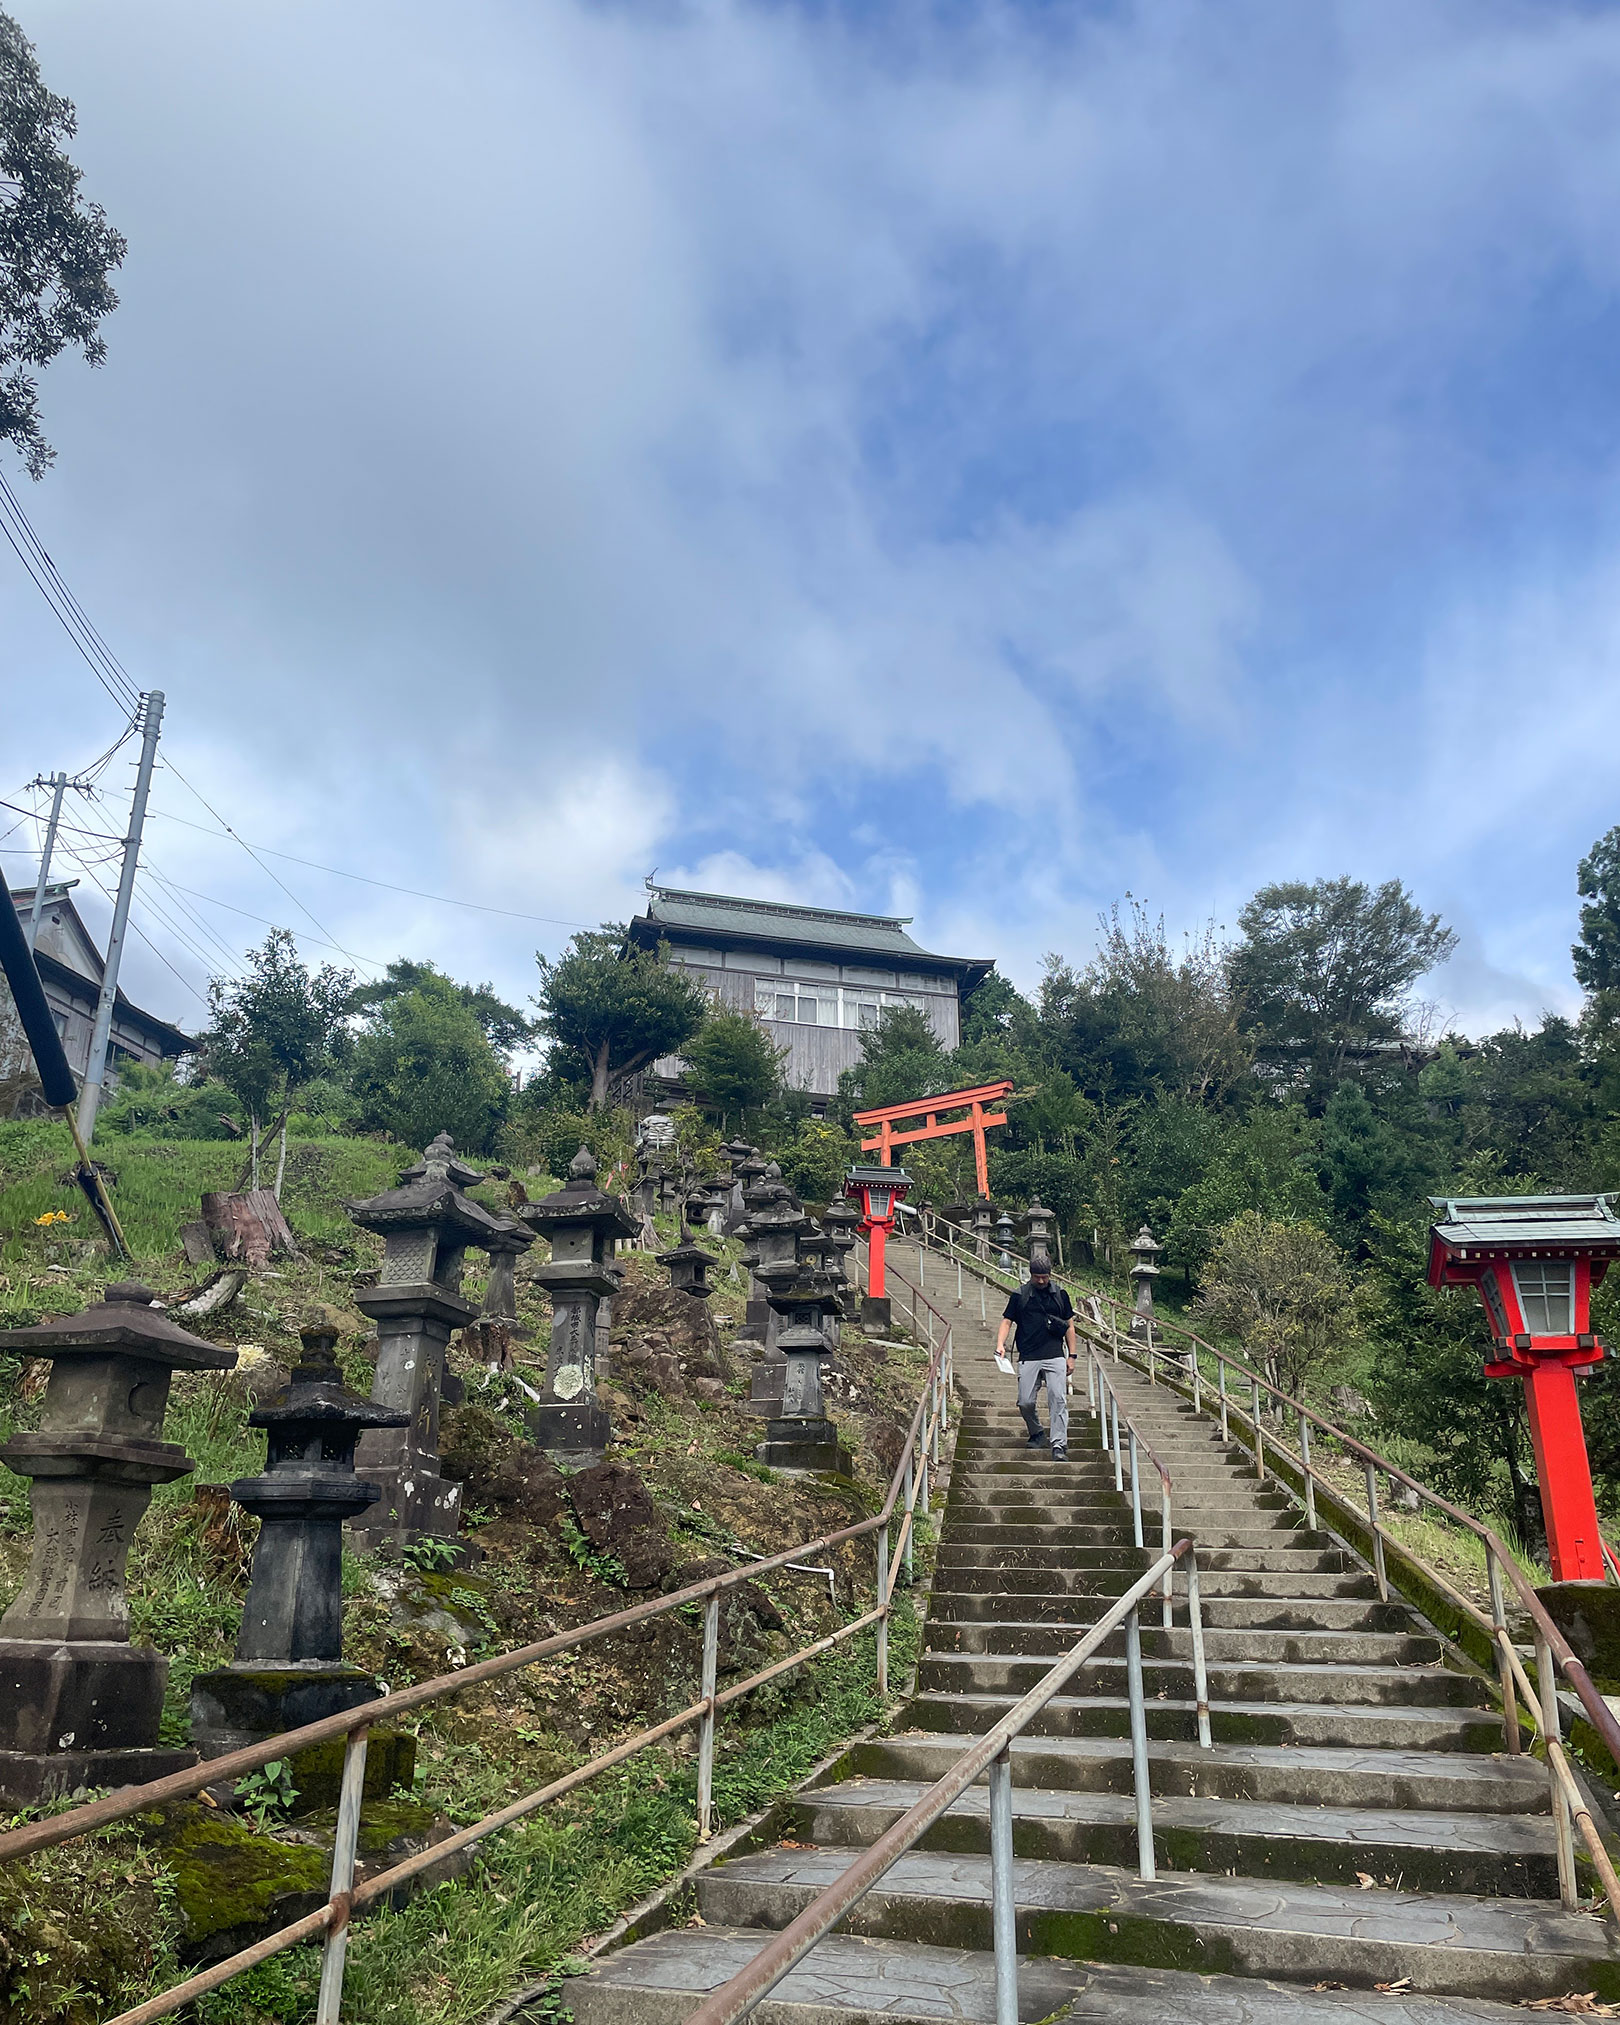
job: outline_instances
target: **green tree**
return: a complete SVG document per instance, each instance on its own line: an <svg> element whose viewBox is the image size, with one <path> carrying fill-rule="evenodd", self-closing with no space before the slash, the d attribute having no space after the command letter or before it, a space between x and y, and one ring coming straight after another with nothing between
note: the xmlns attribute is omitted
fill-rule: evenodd
<svg viewBox="0 0 1620 2025"><path fill-rule="evenodd" d="M121 1066L116 1094L98 1115L97 1128L113 1135L138 1134L159 1139L220 1140L240 1138L243 1124L238 1100L223 1082L210 1078L180 1082L176 1077L173 1063L143 1064L132 1062Z"/></svg>
<svg viewBox="0 0 1620 2025"><path fill-rule="evenodd" d="M939 1040L926 1014L911 1006L885 1006L876 1025L861 1034L861 1061L841 1074L840 1095L851 1110L878 1108L953 1089L951 1058Z"/></svg>
<svg viewBox="0 0 1620 2025"><path fill-rule="evenodd" d="M215 978L209 984L210 1025L198 1043L204 1071L226 1085L248 1111L250 1131L250 1157L246 1177L259 1187L262 1126L269 1117L280 1143L274 1191L278 1200L285 1168L287 1119L302 1088L328 1072L347 1047L346 1016L355 981L352 972L326 965L313 974L300 960L291 932L276 927L260 948L247 952L247 976L234 980Z"/></svg>
<svg viewBox="0 0 1620 2025"><path fill-rule="evenodd" d="M683 1055L689 1066L686 1080L695 1093L719 1112L724 1129L740 1124L748 1111L760 1109L779 1092L788 1049L776 1046L761 1020L754 1014L727 1009L712 1011L694 1036L683 1045Z"/></svg>
<svg viewBox="0 0 1620 2025"><path fill-rule="evenodd" d="M666 963L667 948L650 951L627 946L623 925L607 923L600 930L576 932L562 956L555 960L536 955L542 983L536 1001L540 1011L539 1028L557 1047L575 1055L591 1074L590 1108L596 1111L607 1107L611 1074L626 1074L680 1048L698 1031L710 1009L709 995L699 982Z"/></svg>
<svg viewBox="0 0 1620 2025"><path fill-rule="evenodd" d="M413 991L447 984L470 1010L493 1047L504 1056L535 1036L535 1023L519 1009L500 999L488 981L477 985L454 983L432 963L401 958L390 963L382 979L359 986L351 997L351 1010L366 1015Z"/></svg>
<svg viewBox="0 0 1620 2025"><path fill-rule="evenodd" d="M1380 1114L1361 1087L1347 1082L1336 1090L1323 1112L1321 1124L1322 1178L1343 1243L1357 1251L1365 1251L1373 1212L1401 1215L1414 1195L1421 1195L1436 1173L1429 1145L1420 1131L1404 1133L1387 1117Z"/></svg>
<svg viewBox="0 0 1620 2025"><path fill-rule="evenodd" d="M803 1119L793 1139L774 1153L785 1181L804 1202L826 1206L841 1194L843 1178L848 1167L862 1158L855 1140L831 1120Z"/></svg>
<svg viewBox="0 0 1620 2025"><path fill-rule="evenodd" d="M1450 953L1457 939L1436 914L1424 914L1397 879L1374 888L1342 876L1310 883L1295 881L1266 885L1248 902L1238 917L1243 939L1228 952L1226 967L1244 1028L1253 1035L1263 1056L1305 1086L1315 1108L1342 1082L1351 1057L1401 1040L1413 1016L1412 985Z"/></svg>
<svg viewBox="0 0 1620 2025"><path fill-rule="evenodd" d="M1571 950L1576 981L1590 994L1610 993L1620 989L1620 824L1607 830L1578 865L1577 888L1583 903L1580 912L1580 938Z"/></svg>
<svg viewBox="0 0 1620 2025"><path fill-rule="evenodd" d="M1357 1291L1339 1251L1325 1231L1305 1220L1274 1219L1250 1211L1236 1218L1219 1233L1194 1310L1215 1329L1238 1340L1273 1385L1297 1397L1308 1378L1341 1359L1356 1337L1359 1305Z"/></svg>
<svg viewBox="0 0 1620 2025"><path fill-rule="evenodd" d="M1163 922L1127 895L1131 915L1127 923L1118 905L1102 918L1103 940L1091 963L1079 970L1055 956L1048 956L1039 999L1039 1020L1043 1051L1074 1079L1085 1095L1117 1102L1177 1094L1200 1102L1221 1100L1247 1072L1249 1050L1239 1028L1223 955L1211 927L1172 953Z"/></svg>
<svg viewBox="0 0 1620 2025"><path fill-rule="evenodd" d="M1034 1030L1036 1018L1035 1008L1005 977L992 970L971 992L960 1008L960 1041L964 1048L987 1042L1023 1047Z"/></svg>
<svg viewBox="0 0 1620 2025"><path fill-rule="evenodd" d="M488 1152L509 1104L509 1076L476 1013L452 981L435 972L410 991L384 1000L355 1044L351 1085L366 1125L385 1130L410 1147L424 1147L439 1131L448 1131L459 1148L474 1154Z"/></svg>
<svg viewBox="0 0 1620 2025"><path fill-rule="evenodd" d="M81 176L62 146L78 130L74 106L45 87L33 48L14 19L0 11L0 440L14 445L32 477L40 478L53 457L39 421L37 379L28 368L43 367L68 348L77 348L92 367L106 355L99 323L118 303L109 279L127 251L125 239L109 225L99 205L80 198Z"/></svg>
<svg viewBox="0 0 1620 2025"><path fill-rule="evenodd" d="M1243 1120L1227 1124L1201 1175L1179 1195L1163 1237L1168 1262L1181 1267L1189 1281L1197 1279L1223 1228L1244 1212L1256 1212L1272 1219L1324 1220L1328 1208L1316 1175L1321 1126L1307 1117L1302 1105L1259 1105Z"/></svg>

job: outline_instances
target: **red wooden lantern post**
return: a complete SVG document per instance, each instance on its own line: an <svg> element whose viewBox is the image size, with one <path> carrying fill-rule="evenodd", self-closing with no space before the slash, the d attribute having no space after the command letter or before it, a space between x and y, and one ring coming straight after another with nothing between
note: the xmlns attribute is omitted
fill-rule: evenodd
<svg viewBox="0 0 1620 2025"><path fill-rule="evenodd" d="M886 1239L894 1230L896 1205L907 1195L911 1181L903 1169L886 1165L877 1167L851 1166L845 1177L842 1193L860 1205L861 1227L869 1242L868 1290L861 1307L862 1329L880 1332L888 1330L891 1320L890 1302L886 1294L885 1265Z"/></svg>
<svg viewBox="0 0 1620 2025"><path fill-rule="evenodd" d="M1590 1331L1590 1296L1620 1252L1620 1223L1605 1196L1430 1199L1443 1216L1432 1226L1428 1278L1433 1287L1471 1283L1480 1290L1497 1353L1484 1367L1486 1376L1523 1379L1554 1584L1603 1582L1606 1574L1590 1470L1573 1373L1600 1363L1605 1351Z"/></svg>

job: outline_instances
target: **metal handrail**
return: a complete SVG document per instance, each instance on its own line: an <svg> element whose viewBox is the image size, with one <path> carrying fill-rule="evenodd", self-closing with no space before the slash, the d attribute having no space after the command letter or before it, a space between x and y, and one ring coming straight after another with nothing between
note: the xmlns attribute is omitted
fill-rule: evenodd
<svg viewBox="0 0 1620 2025"><path fill-rule="evenodd" d="M874 1515L740 1568L414 1686L170 1775L0 1834L0 1863L21 1858L257 1770L268 1763L338 1737L346 1737L328 1900L321 1908L112 2020L107 2025L150 2025L289 1947L323 1934L326 1938L315 2025L338 2025L350 1919L412 1877L574 1790L648 1746L698 1724L698 1808L700 1840L713 1833L712 1781L717 1713L743 1696L875 1624L879 1697L888 1696L888 1640L897 1566L911 1567L910 1541L918 1503L927 1511L929 1458L937 1469L947 1418L953 1340L948 1322L935 1350L883 1506ZM639 1732L562 1777L356 1886L354 1875L368 1736L371 1727L583 1644L701 1601L705 1606L701 1697L679 1713ZM875 1535L877 1605L838 1630L721 1692L717 1686L719 1608L721 1595L779 1567L866 1535ZM898 1506L903 1514L891 1556L889 1527Z"/></svg>
<svg viewBox="0 0 1620 2025"><path fill-rule="evenodd" d="M686 2025L734 2025L749 2014L983 1773L989 1774L992 1905L996 1983L996 2025L1018 2025L1016 1911L1013 1881L1011 1745L1122 1622L1125 1626L1133 1776L1137 1815L1139 1877L1156 1878L1138 1616L1138 1605L1170 1567L1185 1557L1194 1630L1194 1666L1200 1699L1206 1700L1195 1543L1185 1538L1159 1559L987 1734L975 1742L927 1792L740 1971L690 2012Z"/></svg>
<svg viewBox="0 0 1620 2025"><path fill-rule="evenodd" d="M1566 1906L1578 1903L1572 1829L1579 1830L1616 1918L1620 1920L1620 1881L1573 1776L1562 1742L1563 1715L1553 1675L1561 1672L1615 1763L1620 1768L1620 1724L1497 1533L1253 1369L1176 1321L1152 1317L1140 1341L1121 1331L1117 1317L1138 1318L1116 1296L1092 1290L1075 1302L1078 1312L1092 1304L1091 1327L1106 1332L1112 1354L1142 1365L1151 1384L1165 1375L1156 1360L1174 1358L1182 1367L1195 1411L1205 1412L1200 1352L1215 1362L1221 1436L1231 1439L1231 1421L1248 1422L1258 1476L1265 1481L1267 1438L1261 1419L1262 1393L1295 1415L1300 1444L1297 1456L1273 1435L1270 1447L1299 1472L1307 1525L1315 1528L1318 1477L1311 1460L1311 1428L1317 1428L1364 1464L1371 1557L1381 1601L1391 1593L1384 1547L1393 1546L1486 1637L1495 1658L1503 1711L1504 1745L1510 1755L1520 1754L1518 1696L1546 1752L1557 1838L1561 1897ZM1418 1553L1386 1528L1379 1519L1378 1476L1401 1484L1480 1541L1485 1553L1492 1609L1488 1615ZM1504 1575L1532 1623L1537 1682L1532 1682L1507 1630ZM1229 1368L1248 1382L1249 1413L1233 1406L1226 1383ZM1154 1340L1157 1331L1185 1339L1188 1350L1166 1349ZM988 1262L974 1258L973 1269L988 1276ZM949 1237L941 1248L965 1257ZM1329 1481L1320 1480L1331 1496L1343 1497ZM1346 1508L1360 1518L1353 1501L1343 1498Z"/></svg>
<svg viewBox="0 0 1620 2025"><path fill-rule="evenodd" d="M1410 1559L1423 1575L1485 1634L1495 1655L1502 1701L1505 1748L1511 1756L1521 1754L1517 1701L1519 1694L1546 1754L1557 1847L1561 1899L1567 1907L1579 1902L1572 1833L1578 1829L1616 1919L1620 1919L1620 1879L1573 1773L1563 1742L1563 1714L1554 1677L1561 1672L1616 1763L1620 1766L1620 1724L1497 1533L1241 1362L1181 1325L1155 1321L1145 1339L1122 1354L1146 1367L1151 1382L1155 1355L1187 1356L1185 1390L1202 1413L1199 1352L1216 1359L1223 1437L1228 1437L1233 1411L1224 1385L1228 1367L1240 1371L1251 1383L1250 1411L1235 1410L1238 1421L1248 1421L1258 1474L1264 1482L1266 1440L1259 1416L1262 1391L1296 1414L1299 1437L1297 1454L1273 1436L1271 1449L1299 1471L1307 1526L1315 1529L1317 1474L1311 1459L1310 1428L1316 1427L1363 1461L1373 1565L1381 1600L1390 1596L1385 1544ZM1379 1520L1377 1479L1381 1473L1404 1485L1479 1540L1485 1552L1492 1607L1489 1616ZM1535 1682L1530 1677L1507 1629L1503 1574L1531 1620L1535 1657ZM1159 1351L1152 1338L1153 1327L1166 1327L1191 1345L1189 1353ZM1128 1312L1115 1297L1100 1293L1089 1298L1118 1314ZM1355 1504L1323 1478L1323 1486L1355 1513ZM1118 1355L1120 1334L1115 1318L1105 1325Z"/></svg>
<svg viewBox="0 0 1620 2025"><path fill-rule="evenodd" d="M1112 1454L1116 1492L1122 1492L1126 1453L1129 1459L1134 1546L1145 1549L1140 1459L1144 1453L1160 1479L1161 1553L1169 1553L1172 1530L1172 1479L1170 1471L1131 1416L1122 1412L1118 1392L1093 1344L1086 1339L1088 1410L1099 1420L1102 1448ZM1173 1568L1166 1575L1163 1597L1163 1622L1166 1629L1173 1626ZM1208 1731L1208 1707L1200 1707L1200 1731Z"/></svg>

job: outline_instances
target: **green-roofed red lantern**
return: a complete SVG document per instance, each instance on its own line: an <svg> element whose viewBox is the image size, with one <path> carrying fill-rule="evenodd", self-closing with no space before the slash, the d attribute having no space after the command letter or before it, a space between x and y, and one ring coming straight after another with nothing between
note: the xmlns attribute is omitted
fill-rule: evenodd
<svg viewBox="0 0 1620 2025"><path fill-rule="evenodd" d="M1434 1287L1471 1284L1481 1293L1496 1350L1484 1368L1488 1377L1523 1379L1554 1582L1602 1582L1606 1572L1574 1373L1600 1363L1605 1351L1590 1329L1590 1299L1620 1251L1620 1224L1606 1195L1430 1199L1442 1216L1432 1227L1428 1277Z"/></svg>
<svg viewBox="0 0 1620 2025"><path fill-rule="evenodd" d="M861 1229L869 1243L868 1296L875 1301L886 1297L885 1245L895 1226L897 1205L909 1193L910 1178L903 1169L889 1166L851 1166L843 1183L843 1193L860 1207Z"/></svg>

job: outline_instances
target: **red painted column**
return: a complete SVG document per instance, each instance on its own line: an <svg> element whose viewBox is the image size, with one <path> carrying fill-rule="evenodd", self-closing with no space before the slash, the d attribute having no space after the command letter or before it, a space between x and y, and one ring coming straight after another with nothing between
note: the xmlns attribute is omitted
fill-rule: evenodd
<svg viewBox="0 0 1620 2025"><path fill-rule="evenodd" d="M1605 1579L1598 1520L1573 1372L1556 1358L1544 1358L1524 1377L1525 1392L1554 1582Z"/></svg>
<svg viewBox="0 0 1620 2025"><path fill-rule="evenodd" d="M886 1291L885 1270L885 1250L886 1238L893 1225L889 1222L873 1222L868 1226L869 1244L868 1293L874 1299L884 1297Z"/></svg>
<svg viewBox="0 0 1620 2025"><path fill-rule="evenodd" d="M972 1126L978 1195L982 1198L988 1195L987 1164L985 1130L983 1123L983 1107L978 1101L972 1105Z"/></svg>

